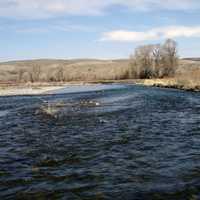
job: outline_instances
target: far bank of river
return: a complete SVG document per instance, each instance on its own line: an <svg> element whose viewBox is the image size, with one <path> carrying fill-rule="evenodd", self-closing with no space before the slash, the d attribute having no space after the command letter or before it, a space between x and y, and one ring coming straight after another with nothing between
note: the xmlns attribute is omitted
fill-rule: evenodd
<svg viewBox="0 0 200 200"><path fill-rule="evenodd" d="M66 88L68 86L76 86L91 85L102 84L119 83L136 84L153 87L173 88L188 91L199 92L200 90L200 85L192 83L193 82L182 83L179 81L173 78L170 78L166 79L137 79L115 80L106 80L90 81L86 82L80 81L69 82L59 83L34 83L11 85L0 85L0 96L6 96L27 95L35 95L46 94L50 94L55 91L58 90Z"/></svg>

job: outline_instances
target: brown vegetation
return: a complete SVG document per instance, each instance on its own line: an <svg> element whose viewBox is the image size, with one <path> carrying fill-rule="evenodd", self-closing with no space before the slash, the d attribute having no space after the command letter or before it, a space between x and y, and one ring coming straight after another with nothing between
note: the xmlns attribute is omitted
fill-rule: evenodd
<svg viewBox="0 0 200 200"><path fill-rule="evenodd" d="M182 89L193 90L195 90L200 91L200 66L199 68L193 69L187 72L188 73L183 73L183 72L178 74L175 76L175 80L177 84L178 85L182 87Z"/></svg>
<svg viewBox="0 0 200 200"><path fill-rule="evenodd" d="M29 82L33 83L38 82L57 82L80 81L84 81L109 80L115 80L124 79L128 78L129 74L129 60L91 60L87 59L87 60L44 60L26 61L22 61L3 63L0 64L0 82L5 82L9 81L16 83L25 83Z"/></svg>
<svg viewBox="0 0 200 200"><path fill-rule="evenodd" d="M131 56L131 60L132 76L135 78L147 79L150 78L160 78L172 76L174 75L177 67L178 67L178 63L177 46L176 42L170 39L167 39L164 44L151 45L147 45L141 46L135 49L135 53Z"/></svg>

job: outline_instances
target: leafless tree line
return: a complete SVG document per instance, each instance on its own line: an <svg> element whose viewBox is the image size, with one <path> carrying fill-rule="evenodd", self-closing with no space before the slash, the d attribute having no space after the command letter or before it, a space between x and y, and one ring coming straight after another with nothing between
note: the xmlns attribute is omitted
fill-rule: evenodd
<svg viewBox="0 0 200 200"><path fill-rule="evenodd" d="M69 71L64 65L59 65L53 68L48 68L36 64L31 66L18 69L17 72L17 77L16 81L19 82L29 82L33 83L40 82L58 82L79 81L86 81L107 80L112 80L127 79L129 75L129 71L128 64L125 69L124 66L117 67L113 66L113 70L109 70L108 66L104 66L101 70L98 70L95 65L87 68L82 69L80 68Z"/></svg>
<svg viewBox="0 0 200 200"><path fill-rule="evenodd" d="M168 76L173 76L176 70L177 64L178 66L178 55L177 44L174 40L170 39L168 39L163 43L165 44L147 45L141 46L136 48L135 51L134 55L132 55L130 59L131 61L131 76L135 78L162 78Z"/></svg>
<svg viewBox="0 0 200 200"><path fill-rule="evenodd" d="M30 83L39 82L44 82L42 81L49 82L64 82L65 80L65 76L64 67L60 66L58 66L54 72L47 71L44 73L42 73L42 70L40 65L34 65L26 69L19 69L18 72L18 76L17 81L20 82L32 82ZM45 77L44 75L45 73Z"/></svg>

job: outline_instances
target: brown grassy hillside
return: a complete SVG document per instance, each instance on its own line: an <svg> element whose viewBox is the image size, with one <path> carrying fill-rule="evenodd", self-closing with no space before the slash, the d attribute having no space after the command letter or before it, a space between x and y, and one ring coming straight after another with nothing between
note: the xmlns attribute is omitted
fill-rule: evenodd
<svg viewBox="0 0 200 200"><path fill-rule="evenodd" d="M30 77L29 78L30 73L34 68L38 68L40 73L38 81L56 81L59 77L59 73L63 72L64 80L62 81L82 80L86 81L90 80L121 79L126 78L127 72L129 68L129 60L105 60L83 59L78 59L76 60L40 60L18 61L0 63L0 81L28 81Z"/></svg>

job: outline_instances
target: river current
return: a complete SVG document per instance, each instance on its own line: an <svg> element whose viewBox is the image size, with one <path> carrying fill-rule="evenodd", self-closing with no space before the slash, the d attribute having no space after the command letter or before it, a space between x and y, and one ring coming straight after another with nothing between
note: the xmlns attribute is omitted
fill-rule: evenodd
<svg viewBox="0 0 200 200"><path fill-rule="evenodd" d="M200 93L187 92L171 89L154 88L132 85L110 84L112 85L80 86L70 86L63 90L56 91L51 95L29 96L0 97L0 199L51 199L88 200L113 199L117 200L168 199L184 199L193 200L200 199ZM49 115L42 110L47 104L56 105L56 115Z"/></svg>

